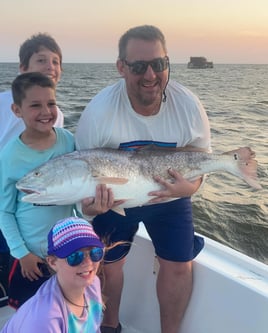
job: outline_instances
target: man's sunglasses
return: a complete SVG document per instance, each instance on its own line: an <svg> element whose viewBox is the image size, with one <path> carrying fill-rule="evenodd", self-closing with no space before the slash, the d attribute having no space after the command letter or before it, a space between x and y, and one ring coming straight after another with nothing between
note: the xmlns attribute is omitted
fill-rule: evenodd
<svg viewBox="0 0 268 333"><path fill-rule="evenodd" d="M132 63L127 62L127 60L123 60L125 64L129 67L131 73L136 75L140 75L144 74L147 70L148 66L150 65L154 72L161 72L167 69L169 64L169 58L166 56L162 58L157 58L150 61L141 61L143 60L136 61Z"/></svg>
<svg viewBox="0 0 268 333"><path fill-rule="evenodd" d="M66 258L68 265L73 267L81 264L85 258L86 256L87 258L88 255L92 262L98 262L102 260L104 253L104 252L103 248L98 247L94 247L88 251L77 251L73 253Z"/></svg>

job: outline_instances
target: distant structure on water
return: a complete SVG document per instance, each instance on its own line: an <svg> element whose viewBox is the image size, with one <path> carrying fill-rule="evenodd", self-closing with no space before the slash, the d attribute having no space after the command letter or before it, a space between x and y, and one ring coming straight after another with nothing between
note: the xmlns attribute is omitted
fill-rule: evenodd
<svg viewBox="0 0 268 333"><path fill-rule="evenodd" d="M213 68L213 62L209 62L205 57L190 57L190 61L188 62L187 67L191 69L198 69Z"/></svg>

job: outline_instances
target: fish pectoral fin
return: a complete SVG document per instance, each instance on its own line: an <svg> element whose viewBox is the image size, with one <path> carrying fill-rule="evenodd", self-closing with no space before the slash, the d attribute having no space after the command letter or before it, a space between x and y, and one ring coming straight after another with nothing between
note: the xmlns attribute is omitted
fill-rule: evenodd
<svg viewBox="0 0 268 333"><path fill-rule="evenodd" d="M120 215L125 216L126 216L125 211L123 208L115 207L116 208L112 208L111 210Z"/></svg>
<svg viewBox="0 0 268 333"><path fill-rule="evenodd" d="M115 177L111 177L99 176L101 177L96 177L97 181L101 184L107 184L122 185L127 183L128 181L129 180L125 178Z"/></svg>

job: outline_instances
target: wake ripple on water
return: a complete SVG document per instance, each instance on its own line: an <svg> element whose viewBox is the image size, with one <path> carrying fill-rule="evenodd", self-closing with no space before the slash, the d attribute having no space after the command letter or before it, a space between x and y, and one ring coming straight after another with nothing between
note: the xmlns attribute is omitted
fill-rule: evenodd
<svg viewBox="0 0 268 333"><path fill-rule="evenodd" d="M229 174L224 173L220 174L215 174L207 176L206 182L196 195L193 196L193 208L194 222L196 231L261 261L268 264L268 241L268 203L267 199L268 195L268 189L266 185L262 190L255 190L251 188L241 180ZM260 180L267 179L267 168L263 165L259 170L259 176Z"/></svg>
<svg viewBox="0 0 268 333"><path fill-rule="evenodd" d="M196 231L235 249L245 254L255 258L267 264L268 264L267 254L268 252L268 223L265 211L261 210L259 206L255 204L249 205L238 204L230 202L212 202L208 200L202 200L193 202L193 211ZM265 221L266 218L266 223L260 221Z"/></svg>

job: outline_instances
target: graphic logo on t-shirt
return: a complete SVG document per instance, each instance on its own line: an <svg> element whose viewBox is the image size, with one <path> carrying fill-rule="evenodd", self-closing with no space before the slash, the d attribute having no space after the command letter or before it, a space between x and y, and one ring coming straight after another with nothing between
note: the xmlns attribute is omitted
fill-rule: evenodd
<svg viewBox="0 0 268 333"><path fill-rule="evenodd" d="M136 140L138 141L133 141L121 143L120 142L119 149L124 150L131 151L139 149L150 145L155 147L168 148L174 148L177 146L176 142L165 142L149 140Z"/></svg>

